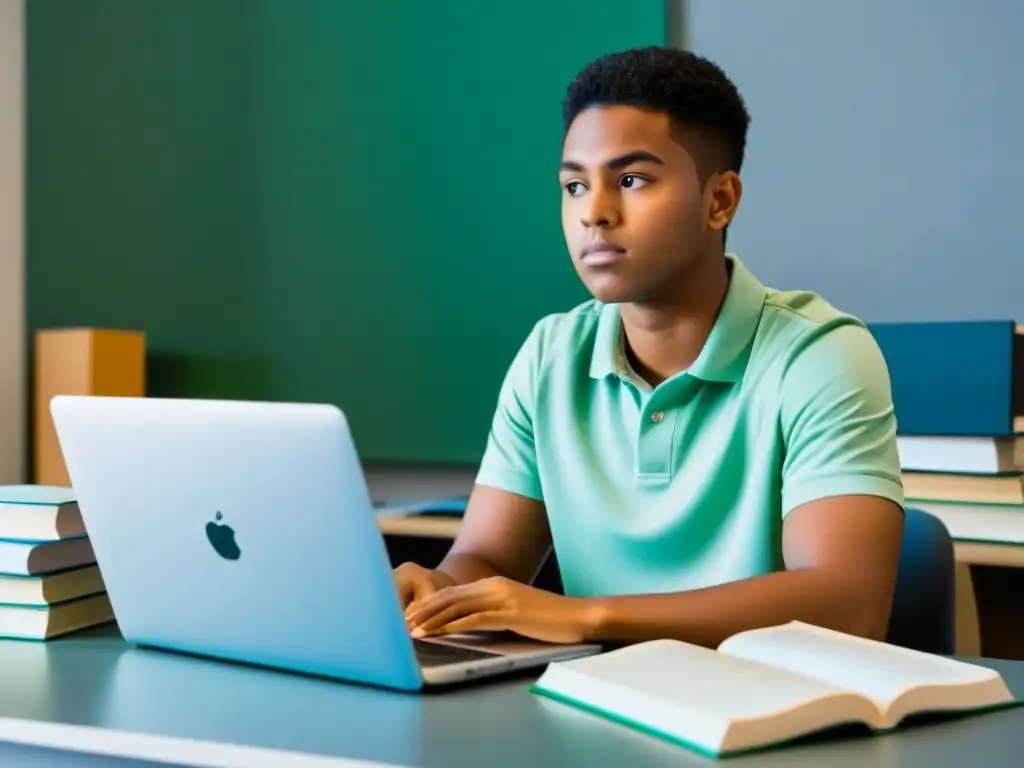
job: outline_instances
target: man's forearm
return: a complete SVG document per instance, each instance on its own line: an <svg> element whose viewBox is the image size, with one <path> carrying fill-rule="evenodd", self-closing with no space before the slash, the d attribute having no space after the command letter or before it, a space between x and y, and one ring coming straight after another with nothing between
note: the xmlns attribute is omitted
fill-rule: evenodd
<svg viewBox="0 0 1024 768"><path fill-rule="evenodd" d="M839 580L824 572L809 569L780 572L689 592L587 599L582 607L588 624L585 632L590 640L632 642L661 638L675 638L713 648L736 632L798 620L844 632L882 639L886 631L890 600L870 597L870 587Z"/></svg>
<svg viewBox="0 0 1024 768"><path fill-rule="evenodd" d="M486 578L502 575L484 559L470 554L449 554L441 563L436 570L446 573L458 584L464 584Z"/></svg>

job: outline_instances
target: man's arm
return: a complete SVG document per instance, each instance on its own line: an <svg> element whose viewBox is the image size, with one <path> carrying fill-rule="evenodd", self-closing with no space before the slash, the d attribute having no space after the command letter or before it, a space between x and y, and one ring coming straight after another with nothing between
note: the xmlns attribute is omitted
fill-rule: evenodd
<svg viewBox="0 0 1024 768"><path fill-rule="evenodd" d="M861 636L883 639L887 629L903 531L903 509L886 498L868 496L844 496L810 502L789 513L782 529L785 571L688 592L595 599L589 607L588 627L583 634L593 640L633 641L664 637L673 637L713 647L739 631L797 620Z"/></svg>
<svg viewBox="0 0 1024 768"><path fill-rule="evenodd" d="M500 576L523 583L531 583L551 551L552 541L537 471L533 427L533 398L542 355L546 321L536 324L516 354L503 380L478 476L453 547L438 568L452 577L458 585L494 576Z"/></svg>
<svg viewBox="0 0 1024 768"><path fill-rule="evenodd" d="M540 640L566 643L596 641L633 642L671 637L713 648L737 632L798 620L868 638L885 639L902 538L903 509L893 501L879 496L851 495L811 501L792 511L783 524L784 571L696 590L673 593L592 598L573 598L558 596L497 576L440 591L411 618L415 637L490 629L509 629Z"/></svg>
<svg viewBox="0 0 1024 768"><path fill-rule="evenodd" d="M456 539L451 549L437 569L450 575L457 584L464 584L484 578L499 576L527 584L533 581L549 555L552 547L552 541L544 504L538 500L479 484L474 487Z"/></svg>

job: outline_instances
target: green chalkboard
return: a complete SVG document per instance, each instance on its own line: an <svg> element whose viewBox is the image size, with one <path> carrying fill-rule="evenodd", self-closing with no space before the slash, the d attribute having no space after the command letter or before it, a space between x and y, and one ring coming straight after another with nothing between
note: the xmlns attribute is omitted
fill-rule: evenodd
<svg viewBox="0 0 1024 768"><path fill-rule="evenodd" d="M513 355L536 319L586 299L565 252L560 225L557 167L561 139L560 98L571 76L588 60L608 51L666 41L664 0L570 0L357 2L349 0L28 0L28 312L30 329L67 325L137 328L148 333L150 395L332 402L346 410L365 460L474 463L482 453L500 381Z"/></svg>

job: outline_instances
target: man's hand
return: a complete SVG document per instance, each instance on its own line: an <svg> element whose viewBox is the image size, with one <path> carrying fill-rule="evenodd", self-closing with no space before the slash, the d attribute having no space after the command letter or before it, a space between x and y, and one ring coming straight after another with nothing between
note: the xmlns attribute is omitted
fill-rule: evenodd
<svg viewBox="0 0 1024 768"><path fill-rule="evenodd" d="M592 610L588 602L558 595L498 576L435 591L412 603L406 610L407 625L415 638L480 630L509 631L540 641L565 644L583 642L586 638Z"/></svg>
<svg viewBox="0 0 1024 768"><path fill-rule="evenodd" d="M413 602L422 600L442 589L453 586L455 582L453 578L443 571L431 570L424 568L416 563L406 562L394 569L394 577L397 590L403 610Z"/></svg>

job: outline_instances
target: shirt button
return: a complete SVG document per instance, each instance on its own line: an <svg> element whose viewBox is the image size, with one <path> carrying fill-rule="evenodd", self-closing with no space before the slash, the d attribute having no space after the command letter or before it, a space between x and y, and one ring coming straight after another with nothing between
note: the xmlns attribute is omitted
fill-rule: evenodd
<svg viewBox="0 0 1024 768"><path fill-rule="evenodd" d="M660 411L656 411L651 414L651 418L653 422L657 423L661 422L664 416L663 412Z"/></svg>

